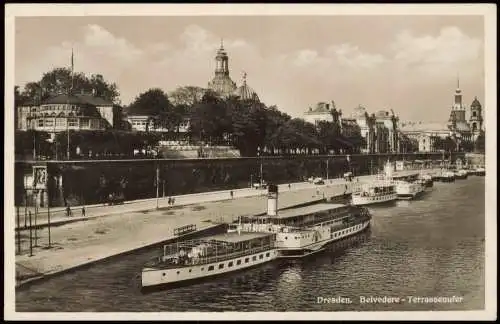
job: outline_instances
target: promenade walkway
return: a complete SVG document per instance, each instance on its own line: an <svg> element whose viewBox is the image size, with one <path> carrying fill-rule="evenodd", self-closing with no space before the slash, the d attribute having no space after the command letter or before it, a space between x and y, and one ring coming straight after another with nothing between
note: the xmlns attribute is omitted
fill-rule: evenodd
<svg viewBox="0 0 500 324"><path fill-rule="evenodd" d="M84 206L75 206L71 207L71 216L67 216L65 208L63 207L50 208L50 225L58 225L92 218L139 211L151 210L168 207L168 197L161 197L141 200L126 201L124 204L116 205L108 205L100 204ZM233 198L231 198L230 192L231 190L215 191L200 193L172 196L175 200L175 206L184 206L199 203L219 201L248 197L253 197L267 194L267 189L242 188L233 190ZM39 207L35 223L35 215L33 207L27 208L19 207L19 228L24 229L29 228L29 217L24 213L31 210L32 216L32 226L41 227L48 226L49 220L48 221L49 209ZM293 190L299 190L319 187L309 182L298 182L296 183L291 183L289 189L288 184L279 185L279 192ZM338 184L346 184L345 180L341 178L325 180L329 185ZM415 170L396 171L395 176L403 176L419 172ZM370 175L358 177L360 182L364 182L374 177ZM85 207L85 216L82 215L82 207ZM16 219L16 229L18 228Z"/></svg>
<svg viewBox="0 0 500 324"><path fill-rule="evenodd" d="M48 249L48 227L37 229L38 246L33 249L33 256L29 252L29 230L21 229L21 253L16 256L16 277L34 275L38 278L77 267L116 255L159 243L174 237L173 230L177 227L194 224L198 230L213 227L216 222L230 222L236 220L238 216L259 214L266 210L267 199L264 190L242 189L235 192L234 199L228 198L228 191L215 193L183 196L179 196L175 206L160 205L160 209L156 210L156 201L105 207L93 209L97 211L84 218L77 222L63 224L68 217L55 217L54 223L61 222L59 226L51 228L51 247ZM290 190L287 184L279 187L279 209L307 202L344 194L346 183L350 191L374 176L359 177L359 182L347 182L342 179L328 180L325 185L315 185L307 183L292 184ZM408 175L417 171L411 170L396 175Z"/></svg>

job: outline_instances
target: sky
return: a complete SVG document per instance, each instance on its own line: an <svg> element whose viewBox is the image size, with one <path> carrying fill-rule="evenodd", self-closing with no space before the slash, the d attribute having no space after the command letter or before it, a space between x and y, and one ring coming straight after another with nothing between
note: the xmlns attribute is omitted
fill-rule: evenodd
<svg viewBox="0 0 500 324"><path fill-rule="evenodd" d="M247 72L247 83L255 90L266 105L277 105L279 109L295 117L300 117L310 107L321 101L333 102L347 116L360 104L372 112L392 109L403 120L447 122L459 76L465 104L470 105L475 96L483 103L485 95L484 60L484 22L482 16L321 16L306 16L251 16L77 17L17 17L15 21L15 84L22 86L27 82L39 80L43 73L57 67L70 67L71 51L73 47L75 72L102 74L106 80L117 83L122 104L129 104L136 96L152 87L158 87L168 92L179 86L190 85L205 87L214 74L216 53L222 38L229 57L230 77L241 86L243 71Z"/></svg>

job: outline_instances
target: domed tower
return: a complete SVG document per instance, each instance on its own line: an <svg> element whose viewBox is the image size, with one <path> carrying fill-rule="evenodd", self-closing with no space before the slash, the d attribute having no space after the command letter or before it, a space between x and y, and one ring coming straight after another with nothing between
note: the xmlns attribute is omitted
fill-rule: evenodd
<svg viewBox="0 0 500 324"><path fill-rule="evenodd" d="M482 129L483 122L482 113L482 107L480 103L477 98L478 97L475 97L470 107L470 113L471 111L469 122L469 124L474 135L478 134Z"/></svg>
<svg viewBox="0 0 500 324"><path fill-rule="evenodd" d="M216 55L215 59L216 65L214 78L208 83L208 88L212 90L223 97L227 97L233 93L236 89L236 85L231 79L229 75L229 69L228 64L229 58L223 46L223 42L221 39L221 46Z"/></svg>
<svg viewBox="0 0 500 324"><path fill-rule="evenodd" d="M246 78L247 75L245 71L243 74L243 82L241 86L234 92L234 95L239 97L241 101L242 100L250 100L256 102L260 102L259 98L257 94L251 87L247 85Z"/></svg>

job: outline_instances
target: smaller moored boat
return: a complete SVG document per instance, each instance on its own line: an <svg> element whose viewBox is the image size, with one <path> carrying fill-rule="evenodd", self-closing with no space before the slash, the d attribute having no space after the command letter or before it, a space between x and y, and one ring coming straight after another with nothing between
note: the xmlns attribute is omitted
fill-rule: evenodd
<svg viewBox="0 0 500 324"><path fill-rule="evenodd" d="M368 184L363 185L360 190L352 194L352 205L365 205L381 203L393 201L397 199L396 187L394 183L385 181L375 181L375 182Z"/></svg>
<svg viewBox="0 0 500 324"><path fill-rule="evenodd" d="M433 186L433 179L432 175L428 174L421 174L417 180L415 182L419 183L425 187L426 188L434 187Z"/></svg>
<svg viewBox="0 0 500 324"><path fill-rule="evenodd" d="M485 176L486 171L485 168L481 167L479 167L474 170L473 174L477 176Z"/></svg>
<svg viewBox="0 0 500 324"><path fill-rule="evenodd" d="M444 171L434 177L433 179L436 181L441 182L454 182L455 180L455 173L450 171Z"/></svg>
<svg viewBox="0 0 500 324"><path fill-rule="evenodd" d="M397 198L399 199L408 200L413 199L420 195L424 192L424 187L421 183L415 182L396 181L396 190Z"/></svg>
<svg viewBox="0 0 500 324"><path fill-rule="evenodd" d="M455 179L467 179L468 177L468 172L466 170L462 169L459 170L454 172L455 176Z"/></svg>
<svg viewBox="0 0 500 324"><path fill-rule="evenodd" d="M163 255L152 260L144 265L142 272L142 287L147 288L155 286L185 283L252 267L277 259L277 251L275 247L276 233L237 232L215 235L203 239L180 242L165 245L163 249Z"/></svg>

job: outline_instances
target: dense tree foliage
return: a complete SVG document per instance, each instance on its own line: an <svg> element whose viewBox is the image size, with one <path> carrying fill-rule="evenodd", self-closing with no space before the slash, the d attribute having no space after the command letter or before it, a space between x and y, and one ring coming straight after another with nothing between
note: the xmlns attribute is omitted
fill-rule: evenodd
<svg viewBox="0 0 500 324"><path fill-rule="evenodd" d="M74 93L79 93L83 92L88 93L95 91L97 95L118 104L119 91L116 84L106 81L102 75L98 74L92 74L89 77L82 73L73 73L73 78L70 69L66 68L56 68L44 74L39 81L27 83L24 88L19 97L23 102L28 101L36 103L59 93L67 93L71 88Z"/></svg>
<svg viewBox="0 0 500 324"><path fill-rule="evenodd" d="M171 101L174 105L179 105L192 106L200 102L204 95L206 91L206 89L194 86L182 86L184 87L179 87L173 91L169 92L169 97Z"/></svg>
<svg viewBox="0 0 500 324"><path fill-rule="evenodd" d="M208 90L198 103L192 106L190 117L191 122L190 129L192 139L213 144L230 144L239 150L242 156L270 155L279 154L302 154L340 152L357 152L363 141L360 131L351 132L350 138L343 136L338 120L334 118L338 122L321 122L316 126L299 118L292 118L288 115L278 110L276 106L266 107L263 103L231 97L223 100ZM336 113L335 109L332 113Z"/></svg>

